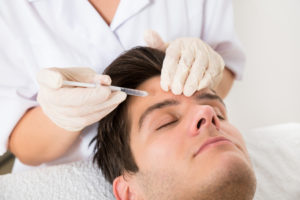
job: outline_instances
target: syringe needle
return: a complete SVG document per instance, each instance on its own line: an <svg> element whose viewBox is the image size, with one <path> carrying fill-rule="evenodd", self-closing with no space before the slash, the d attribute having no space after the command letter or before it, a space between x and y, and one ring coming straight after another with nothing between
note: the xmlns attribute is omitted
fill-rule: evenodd
<svg viewBox="0 0 300 200"><path fill-rule="evenodd" d="M148 93L145 91L133 89L121 87L115 86L107 86L113 91L120 91L124 92L129 95L138 96L148 96ZM63 85L68 86L85 87L93 88L98 86L94 83L86 83L82 82L70 81L64 80L63 83Z"/></svg>

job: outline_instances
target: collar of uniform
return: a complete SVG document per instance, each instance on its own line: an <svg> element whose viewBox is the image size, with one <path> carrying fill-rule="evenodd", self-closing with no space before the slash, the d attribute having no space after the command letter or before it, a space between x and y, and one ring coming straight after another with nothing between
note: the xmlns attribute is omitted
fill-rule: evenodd
<svg viewBox="0 0 300 200"><path fill-rule="evenodd" d="M135 15L139 13L141 11L153 1L154 0L120 0L120 2L114 17L113 20L110 25L111 30L113 31L115 30L130 18ZM30 2L40 1L41 0L26 0Z"/></svg>
<svg viewBox="0 0 300 200"><path fill-rule="evenodd" d="M111 21L110 27L112 30L113 31L115 30L130 18L135 15L142 11L145 7L149 5L153 0L120 0L120 3L118 7L115 15L112 22Z"/></svg>

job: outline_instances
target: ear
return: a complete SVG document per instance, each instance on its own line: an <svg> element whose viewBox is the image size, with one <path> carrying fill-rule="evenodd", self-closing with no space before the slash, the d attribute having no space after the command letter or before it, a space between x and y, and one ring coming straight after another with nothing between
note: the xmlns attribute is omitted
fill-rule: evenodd
<svg viewBox="0 0 300 200"><path fill-rule="evenodd" d="M131 200L136 199L135 195L136 194L132 192L132 188L131 188L129 183L128 181L124 179L124 176L120 176L116 178L115 179L113 182L113 191L115 196L117 200Z"/></svg>

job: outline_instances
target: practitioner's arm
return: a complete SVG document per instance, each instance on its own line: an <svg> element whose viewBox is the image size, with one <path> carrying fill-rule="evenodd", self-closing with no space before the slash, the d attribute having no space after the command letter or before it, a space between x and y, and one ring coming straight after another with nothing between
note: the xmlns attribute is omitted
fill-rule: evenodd
<svg viewBox="0 0 300 200"><path fill-rule="evenodd" d="M111 92L110 87L101 86L94 88L70 87L65 87L61 85L64 80L87 82L87 83L95 81L109 86L111 81L108 76L99 75L89 68L48 68L40 71L38 75L38 81L40 88L37 98L40 107L36 107L28 110L18 123L12 133L10 138L9 145L10 150L23 162L30 165L37 165L54 160L63 155L71 146L76 140L80 134L81 130L90 125L99 121L116 107L121 102L125 100L126 94L122 92Z"/></svg>
<svg viewBox="0 0 300 200"><path fill-rule="evenodd" d="M56 159L65 153L76 140L80 134L80 131L68 131L64 129L59 127L55 124L45 115L40 107L36 107L27 111L17 124L14 129L11 135L9 142L9 149L19 160L25 164L30 165L39 165L45 162L48 162Z"/></svg>

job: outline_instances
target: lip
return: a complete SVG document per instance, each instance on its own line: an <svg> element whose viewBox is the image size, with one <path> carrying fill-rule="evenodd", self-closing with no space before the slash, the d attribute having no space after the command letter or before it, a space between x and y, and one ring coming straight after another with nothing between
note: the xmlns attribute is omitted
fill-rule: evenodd
<svg viewBox="0 0 300 200"><path fill-rule="evenodd" d="M232 141L226 138L221 136L216 136L218 137L213 137L206 140L194 154L193 157L197 156L199 154L204 150L209 147L215 146L213 144L224 142L233 144Z"/></svg>

